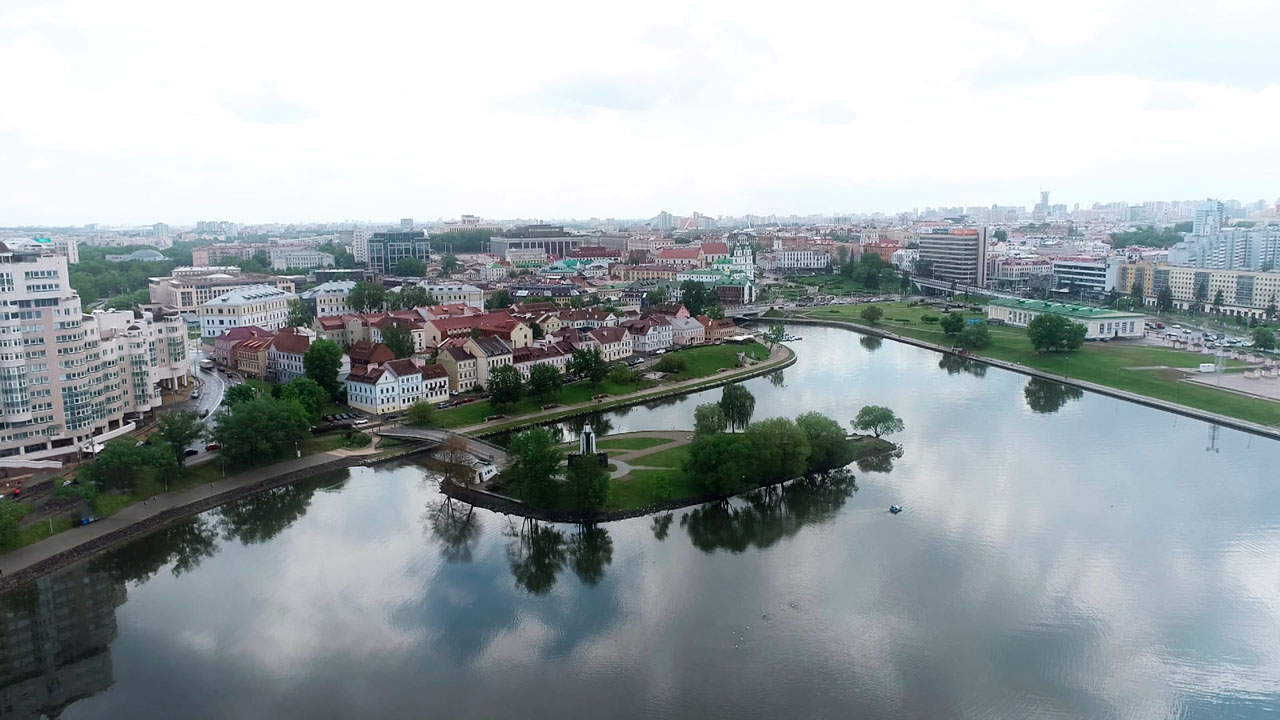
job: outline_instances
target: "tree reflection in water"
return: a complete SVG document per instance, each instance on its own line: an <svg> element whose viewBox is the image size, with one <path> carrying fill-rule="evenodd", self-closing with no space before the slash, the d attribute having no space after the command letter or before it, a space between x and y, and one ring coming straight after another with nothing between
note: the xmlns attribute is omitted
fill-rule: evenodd
<svg viewBox="0 0 1280 720"><path fill-rule="evenodd" d="M167 564L173 562L172 574L176 577L198 566L203 559L213 556L218 548L218 532L214 525L202 516L181 522L129 543L94 560L90 568L97 572L105 572L118 582L140 584L148 580Z"/></svg>
<svg viewBox="0 0 1280 720"><path fill-rule="evenodd" d="M610 415L599 412L586 415L578 416L566 419L565 424L572 436L572 440L580 436L584 428L589 425L593 428L597 437L610 434L614 428Z"/></svg>
<svg viewBox="0 0 1280 720"><path fill-rule="evenodd" d="M867 350L873 352L879 349L882 344L882 340L880 337L868 335L864 335L860 337L859 342L862 347Z"/></svg>
<svg viewBox="0 0 1280 720"><path fill-rule="evenodd" d="M893 470L893 460L903 457L904 449L900 446L891 452L868 456L859 459L855 462L860 471L865 472L874 472L887 473Z"/></svg>
<svg viewBox="0 0 1280 720"><path fill-rule="evenodd" d="M976 377L984 377L987 370L986 364L948 353L944 353L938 363L938 367L946 371L949 375L953 375L961 373L967 373Z"/></svg>
<svg viewBox="0 0 1280 720"><path fill-rule="evenodd" d="M595 586L603 579L605 568L611 564L613 548L611 536L605 528L592 524L578 525L570 537L556 527L526 519L517 530L513 525L507 534L510 539L507 549L512 574L518 586L535 595L545 594L553 588L559 574L567 564L586 586Z"/></svg>
<svg viewBox="0 0 1280 720"><path fill-rule="evenodd" d="M1082 399L1085 392L1079 388L1050 380L1034 377L1028 380L1024 390L1024 397L1027 405L1033 412L1046 414L1057 413L1066 403Z"/></svg>
<svg viewBox="0 0 1280 720"><path fill-rule="evenodd" d="M268 542L304 515L318 486L313 483L280 486L257 494L238 502L227 505L220 509L216 524L225 540L237 539L244 545Z"/></svg>
<svg viewBox="0 0 1280 720"><path fill-rule="evenodd" d="M784 370L780 369L766 375L772 386L777 387L782 387L785 382Z"/></svg>
<svg viewBox="0 0 1280 720"><path fill-rule="evenodd" d="M473 505L455 501L447 497L427 504L427 509L423 517L426 522L429 535L440 543L440 555L448 562L471 562L474 548L480 537L482 529L480 516L475 514Z"/></svg>
<svg viewBox="0 0 1280 720"><path fill-rule="evenodd" d="M673 520L673 515L670 513L653 517L651 525L651 529L656 540L661 541L665 540L669 533L669 530Z"/></svg>
<svg viewBox="0 0 1280 720"><path fill-rule="evenodd" d="M740 500L720 502L693 510L681 519L693 545L703 552L710 553L723 549L737 554L751 547L766 548L785 538L796 534L801 528L833 519L849 497L858 490L853 474L844 469L827 474L806 477L780 485L755 491Z"/></svg>

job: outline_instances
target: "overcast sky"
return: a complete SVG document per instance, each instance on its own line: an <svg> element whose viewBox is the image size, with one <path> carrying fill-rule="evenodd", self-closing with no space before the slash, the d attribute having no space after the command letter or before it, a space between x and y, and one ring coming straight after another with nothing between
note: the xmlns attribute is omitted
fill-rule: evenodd
<svg viewBox="0 0 1280 720"><path fill-rule="evenodd" d="M1057 203L1214 197L1274 201L1280 194L1280 6L1275 0L1057 2L920 0L884 2L507 2L240 0L200 3L154 0L1 0L0 5L0 224L192 222L200 218L250 222L458 217L649 217L662 210L711 214L896 211L932 205L1032 204L1043 187Z"/></svg>

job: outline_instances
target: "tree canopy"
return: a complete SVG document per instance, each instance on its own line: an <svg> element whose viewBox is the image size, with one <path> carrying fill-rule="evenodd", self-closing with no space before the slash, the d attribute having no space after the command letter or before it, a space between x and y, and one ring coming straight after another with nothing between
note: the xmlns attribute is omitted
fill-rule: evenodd
<svg viewBox="0 0 1280 720"><path fill-rule="evenodd" d="M881 435L901 432L904 428L904 423L890 408L883 406L868 405L861 408L856 417L851 421L853 426L856 430L872 432L878 439Z"/></svg>
<svg viewBox="0 0 1280 720"><path fill-rule="evenodd" d="M553 502L558 492L557 480L565 454L558 448L550 432L544 428L534 427L516 434L511 440L508 447L509 467L503 476L518 497L545 506Z"/></svg>
<svg viewBox="0 0 1280 720"><path fill-rule="evenodd" d="M609 367L599 348L588 348L574 351L566 366L569 374L589 379L593 385L597 385L608 375Z"/></svg>
<svg viewBox="0 0 1280 720"><path fill-rule="evenodd" d="M407 323L395 322L389 322L381 331L382 341L394 354L397 359L412 357L415 349L411 330Z"/></svg>
<svg viewBox="0 0 1280 720"><path fill-rule="evenodd" d="M376 312L382 310L386 301L386 292L383 286L373 283L360 281L356 283L348 295L348 304L358 313Z"/></svg>
<svg viewBox="0 0 1280 720"><path fill-rule="evenodd" d="M206 428L196 412L188 410L174 410L159 414L152 437L165 443L174 455L175 461L180 468L185 465L185 450L205 433Z"/></svg>
<svg viewBox="0 0 1280 720"><path fill-rule="evenodd" d="M232 466L247 466L267 463L293 451L298 443L309 437L310 423L306 410L295 401L259 398L224 408L217 413L211 438L222 446L220 452L223 458Z"/></svg>
<svg viewBox="0 0 1280 720"><path fill-rule="evenodd" d="M428 402L423 401L419 401L412 404L407 410L403 419L404 423L413 427L427 428L435 426L437 422L435 416L436 408Z"/></svg>
<svg viewBox="0 0 1280 720"><path fill-rule="evenodd" d="M313 423L318 420L329 403L330 395L320 384L309 378L304 377L293 379L281 388L281 399L297 402L307 413Z"/></svg>
<svg viewBox="0 0 1280 720"><path fill-rule="evenodd" d="M979 350L987 347L991 341L991 334L988 327L984 322L979 324L969 325L964 328L957 337L957 343L964 348L971 350Z"/></svg>
<svg viewBox="0 0 1280 720"><path fill-rule="evenodd" d="M1083 325L1072 321L1067 317L1051 313L1041 313L1029 322L1027 332L1033 348L1038 352L1050 351L1051 352L1077 350L1083 343L1088 329Z"/></svg>
<svg viewBox="0 0 1280 720"><path fill-rule="evenodd" d="M872 325L876 325L883 316L883 310L873 304L862 309L860 313L861 319Z"/></svg>
<svg viewBox="0 0 1280 720"><path fill-rule="evenodd" d="M965 326L965 319L962 313L957 311L953 311L943 316L939 323L940 326L946 335L951 336L959 335L963 330Z"/></svg>
<svg viewBox="0 0 1280 720"><path fill-rule="evenodd" d="M491 405L498 408L506 408L518 402L523 393L523 379L520 373L513 365L502 365L491 371L488 384L489 400Z"/></svg>
<svg viewBox="0 0 1280 720"><path fill-rule="evenodd" d="M722 412L731 429L735 430L747 427L754 412L755 404L755 398L744 386L738 383L725 385L719 404Z"/></svg>
<svg viewBox="0 0 1280 720"><path fill-rule="evenodd" d="M293 299L288 302L288 313L285 324L286 327L307 327L311 325L313 316L310 310L302 300L298 299Z"/></svg>
<svg viewBox="0 0 1280 720"><path fill-rule="evenodd" d="M333 398L337 398L342 390L342 386L338 378L342 365L343 349L331 340L319 339L313 342L308 350L304 355L303 361L306 377L316 382Z"/></svg>
<svg viewBox="0 0 1280 720"><path fill-rule="evenodd" d="M563 385L563 374L555 366L545 363L539 363L530 369L530 376L528 382L528 388L530 393L544 400L553 397L559 393Z"/></svg>
<svg viewBox="0 0 1280 720"><path fill-rule="evenodd" d="M260 394L252 387L246 384L239 385L234 385L226 389L223 398L223 405L230 406L257 399Z"/></svg>
<svg viewBox="0 0 1280 720"><path fill-rule="evenodd" d="M1167 248L1183 240L1182 234L1173 228L1156 229L1152 226L1146 226L1125 232L1110 233L1111 246L1116 249L1124 248L1132 245L1161 248Z"/></svg>
<svg viewBox="0 0 1280 720"><path fill-rule="evenodd" d="M398 261L394 269L394 274L406 277L423 277L426 273L426 264L419 258L410 256L402 258Z"/></svg>
<svg viewBox="0 0 1280 720"><path fill-rule="evenodd" d="M1276 337L1274 331L1266 327L1257 327L1252 332L1252 337L1253 345L1256 349L1263 350L1272 350L1276 349Z"/></svg>
<svg viewBox="0 0 1280 720"><path fill-rule="evenodd" d="M728 422L719 403L708 403L696 406L694 414L696 435L710 435L722 433L728 428Z"/></svg>

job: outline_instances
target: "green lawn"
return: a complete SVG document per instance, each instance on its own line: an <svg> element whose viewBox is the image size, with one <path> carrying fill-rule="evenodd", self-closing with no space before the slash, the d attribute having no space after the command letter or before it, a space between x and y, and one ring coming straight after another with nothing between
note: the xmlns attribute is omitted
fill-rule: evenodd
<svg viewBox="0 0 1280 720"><path fill-rule="evenodd" d="M705 492L679 469L663 469L661 470L635 470L625 479L611 481L610 493L607 509L617 510L647 507L661 500L656 491L656 481L663 476L667 479L670 497L675 498L695 496Z"/></svg>
<svg viewBox="0 0 1280 720"><path fill-rule="evenodd" d="M769 355L768 347L756 342L744 344L727 344L702 346L676 352L671 355L684 362L684 370L667 376L671 380L680 381L711 376L718 373L722 368L737 368L737 354L742 353L747 357L760 361L767 359Z"/></svg>
<svg viewBox="0 0 1280 720"><path fill-rule="evenodd" d="M805 286L816 287L822 292L827 294L844 296L867 292L863 285L851 279L838 275L820 276L796 278L792 281ZM882 288L873 292L887 292L889 288Z"/></svg>
<svg viewBox="0 0 1280 720"><path fill-rule="evenodd" d="M634 384L622 385L606 379L598 386L593 386L586 382L573 383L565 386L558 397L547 400L525 397L509 408L500 410L494 409L487 400L476 401L465 405L436 412L436 423L443 428L461 427L482 423L486 417L497 414L502 414L510 417L536 412L545 404L553 403L563 405L571 405L590 401L596 394L622 395L654 386L652 382L639 382Z"/></svg>
<svg viewBox="0 0 1280 720"><path fill-rule="evenodd" d="M627 462L631 464L644 467L667 468L681 468L688 455L689 446L687 444L669 449L641 456Z"/></svg>
<svg viewBox="0 0 1280 720"><path fill-rule="evenodd" d="M643 437L615 437L605 436L597 440L597 447L602 450L640 450L665 444L671 441L665 438Z"/></svg>
<svg viewBox="0 0 1280 720"><path fill-rule="evenodd" d="M1168 348L1134 345L1119 342L1103 343L1089 342L1076 352L1038 354L1031 348L1025 329L991 326L992 345L980 351L981 355L1057 374L1266 425L1280 425L1280 403L1243 396L1231 392L1180 381L1181 374L1132 368L1158 366L1193 368L1206 361L1207 356ZM904 303L876 303L885 314L878 327L898 334L946 346L953 344L937 324L923 322L920 317L927 312L939 316L939 311L921 307L909 307ZM823 319L846 320L863 324L859 314L865 305L810 309L803 316ZM966 312L966 317L981 317L982 313ZM1238 367L1239 361L1227 361L1227 366Z"/></svg>

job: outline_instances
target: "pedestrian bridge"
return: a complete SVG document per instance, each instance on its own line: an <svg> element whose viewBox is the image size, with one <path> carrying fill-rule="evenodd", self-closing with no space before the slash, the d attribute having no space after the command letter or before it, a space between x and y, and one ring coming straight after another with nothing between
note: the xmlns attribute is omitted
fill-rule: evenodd
<svg viewBox="0 0 1280 720"><path fill-rule="evenodd" d="M466 444L467 452L480 460L491 462L500 469L505 468L508 462L507 453L503 448L480 439L471 437L443 429L417 428L402 426L390 426L377 429L373 431L380 436L418 442L435 446L442 444L448 437L461 438Z"/></svg>

